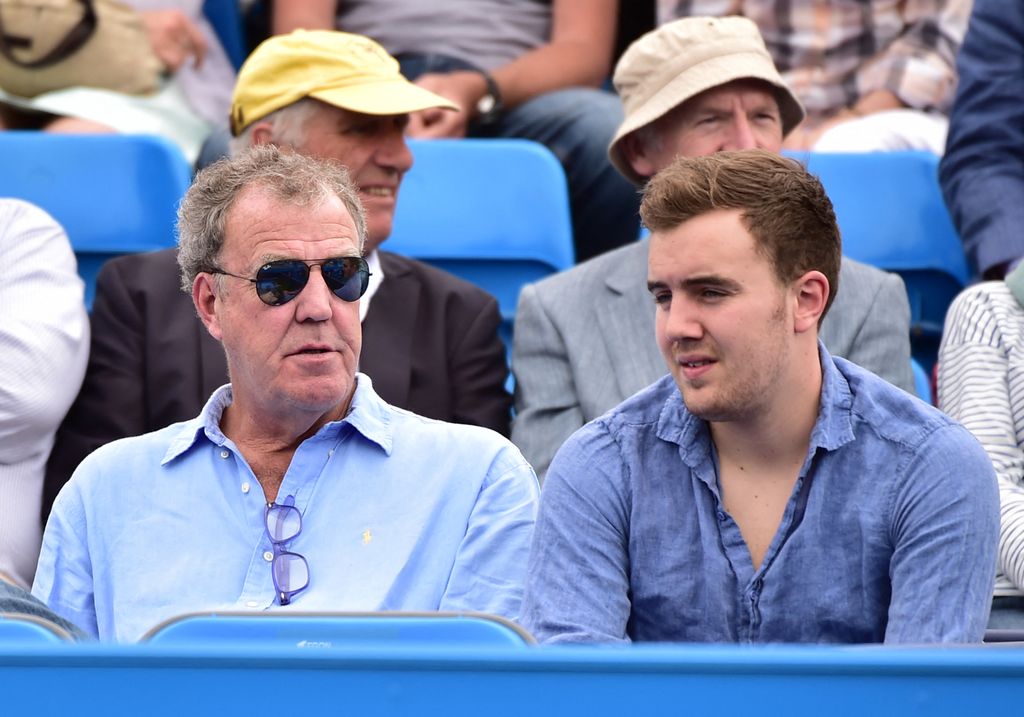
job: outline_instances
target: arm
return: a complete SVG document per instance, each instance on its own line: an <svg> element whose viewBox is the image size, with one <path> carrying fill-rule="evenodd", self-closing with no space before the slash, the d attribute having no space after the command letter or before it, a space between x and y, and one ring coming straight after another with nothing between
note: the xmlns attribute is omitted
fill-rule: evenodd
<svg viewBox="0 0 1024 717"><path fill-rule="evenodd" d="M1024 5L993 0L976 0L969 30L958 60L960 83L951 118L946 152L940 164L940 181L946 201L971 261L982 273L1024 255L1024 179L1024 16Z"/></svg>
<svg viewBox="0 0 1024 717"><path fill-rule="evenodd" d="M466 611L482 611L516 620L520 611L527 558L536 515L539 492L537 481L533 471L514 447L507 443L491 463L470 516L465 535L459 547L448 584L440 602L439 610Z"/></svg>
<svg viewBox="0 0 1024 717"><path fill-rule="evenodd" d="M82 460L95 449L118 438L140 434L146 431L144 377L145 329L139 307L133 299L128 283L132 265L125 264L123 259L116 259L102 266L97 278L96 293L91 317L92 327L92 340L85 380L76 400L61 427L47 465L43 507L44 520L55 497Z"/></svg>
<svg viewBox="0 0 1024 717"><path fill-rule="evenodd" d="M200 29L179 9L141 11L142 21L152 48L157 57L170 72L176 72L192 56L196 70L201 67L207 51L207 42Z"/></svg>
<svg viewBox="0 0 1024 717"><path fill-rule="evenodd" d="M1016 353L1013 339L1024 320L1024 310L1010 302L1004 307L994 306L987 289L997 284L981 284L961 294L950 307L939 357L938 392L939 408L963 424L981 443L995 470L999 486L1001 513L998 565L1001 571L1018 588L1024 589L1024 452L1016 436L1024 431L1024 385L1018 380L1011 381L1009 356ZM998 315L1015 317L1017 325L1009 325L998 320Z"/></svg>
<svg viewBox="0 0 1024 717"><path fill-rule="evenodd" d="M915 396L916 394L910 359L910 309L906 291L902 280L898 275L883 273L876 292L871 296L865 317L854 338L847 358L875 373L889 382Z"/></svg>
<svg viewBox="0 0 1024 717"><path fill-rule="evenodd" d="M78 484L73 484L73 488L62 493L54 508L46 527L32 594L62 618L75 625L88 636L98 639L98 628L94 602L93 574L88 544L84 506Z"/></svg>
<svg viewBox="0 0 1024 717"><path fill-rule="evenodd" d="M984 451L963 427L953 423L931 432L920 445L908 447L913 453L900 481L894 482L889 536L894 546L890 567L891 594L885 643L981 642L991 606L999 528L999 498L995 475Z"/></svg>
<svg viewBox="0 0 1024 717"><path fill-rule="evenodd" d="M628 538L629 513L628 496L623 492L622 463L617 447L603 425L590 424L585 431L574 435L553 461L546 479L529 559L521 623L541 642L628 642L627 625L631 613Z"/></svg>
<svg viewBox="0 0 1024 717"><path fill-rule="evenodd" d="M956 57L966 30L971 9L971 0L911 0L901 4L903 27L899 37L858 70L858 81L861 95L852 110L861 115L902 106L918 109L949 110L956 83Z"/></svg>
<svg viewBox="0 0 1024 717"><path fill-rule="evenodd" d="M802 126L788 136L784 144L785 148L793 150L811 150L827 131L841 124L883 111L905 108L948 111L956 84L956 57L966 29L972 0L910 0L899 5L903 32L877 55L864 63L857 71L855 78L860 95L852 105L841 109L821 123L807 127ZM869 35L870 29L865 27L864 34Z"/></svg>
<svg viewBox="0 0 1024 717"><path fill-rule="evenodd" d="M337 0L292 0L272 2L272 14L270 24L271 35L286 34L296 29L323 29L327 30L334 29L336 20Z"/></svg>
<svg viewBox="0 0 1024 717"><path fill-rule="evenodd" d="M506 107L514 107L542 94L573 86L599 86L607 77L610 70L617 13L617 0L553 0L551 41L491 72ZM429 73L416 80L417 84L452 100L461 107L462 111L429 110L413 115L409 128L409 135L423 137L460 137L465 135L468 122L474 118L476 105L487 89L481 74L474 72L453 72L445 74Z"/></svg>
<svg viewBox="0 0 1024 717"><path fill-rule="evenodd" d="M583 414L575 388L566 348L562 337L550 318L534 285L527 285L521 290L515 320L512 363L515 380L515 402L516 414L512 428L512 440L520 449L542 480L554 455L568 437L585 423Z"/></svg>
<svg viewBox="0 0 1024 717"><path fill-rule="evenodd" d="M480 291L485 300L481 302L470 300L459 304L459 315L447 324L454 329L457 342L448 363L454 395L452 401L453 421L488 427L508 437L511 408L511 398L505 387L508 376L506 349L499 335L501 319L496 299Z"/></svg>
<svg viewBox="0 0 1024 717"><path fill-rule="evenodd" d="M64 230L43 210L22 202L0 200L0 264L5 274L0 286L0 415L0 507L0 570L26 582L30 580L39 544L40 530L38 515L42 491L42 467L53 443L55 433L81 384L88 352L89 328L83 298L83 284L78 275L74 256Z"/></svg>

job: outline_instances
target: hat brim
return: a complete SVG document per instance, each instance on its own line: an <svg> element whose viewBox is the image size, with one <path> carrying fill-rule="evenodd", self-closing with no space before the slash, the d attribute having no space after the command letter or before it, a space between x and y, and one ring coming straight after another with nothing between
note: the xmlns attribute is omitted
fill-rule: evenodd
<svg viewBox="0 0 1024 717"><path fill-rule="evenodd" d="M310 92L308 96L346 110L373 115L395 115L435 108L458 110L459 106L443 97L402 79L379 81L336 88L331 88Z"/></svg>
<svg viewBox="0 0 1024 717"><path fill-rule="evenodd" d="M622 152L621 141L628 134L655 121L683 103L702 92L737 80L752 79L764 81L773 87L779 107L784 137L804 119L805 112L801 104L774 69L767 70L765 57L759 53L738 53L708 59L680 73L625 118L609 144L608 155L611 162L620 173L638 185L643 184L647 178L639 175L632 169Z"/></svg>

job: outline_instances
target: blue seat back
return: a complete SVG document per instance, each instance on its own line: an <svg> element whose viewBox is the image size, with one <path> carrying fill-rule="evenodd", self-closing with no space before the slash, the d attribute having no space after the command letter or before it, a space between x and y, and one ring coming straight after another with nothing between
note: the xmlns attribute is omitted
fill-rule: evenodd
<svg viewBox="0 0 1024 717"><path fill-rule="evenodd" d="M423 645L521 647L533 642L533 637L512 622L496 616L474 613L317 613L218 613L190 614L174 618L154 628L144 639L154 644L170 645L202 643L220 646L240 644L253 646L268 645L323 648L365 645Z"/></svg>
<svg viewBox="0 0 1024 717"><path fill-rule="evenodd" d="M64 135L25 131L0 132L0 195L28 200L48 211L66 230L78 261L79 272L86 284L86 304L91 307L96 274L104 261L118 254L155 250L175 246L174 227L177 207L191 179L190 167L178 148L162 138L142 135Z"/></svg>
<svg viewBox="0 0 1024 717"><path fill-rule="evenodd" d="M938 182L938 158L933 153L912 151L851 154L832 154L814 153L793 156L805 160L809 170L819 176L833 202L842 234L844 255L899 274L906 284L911 311L911 338L914 355L927 371L934 363L948 305L970 279L964 250L947 211Z"/></svg>
<svg viewBox="0 0 1024 717"><path fill-rule="evenodd" d="M565 174L555 157L542 145L526 140L464 139L409 141L416 162L402 182L392 235L382 248L428 262L483 287L497 298L503 319L503 334L508 346L520 287L575 264Z"/></svg>
<svg viewBox="0 0 1024 717"><path fill-rule="evenodd" d="M0 646L6 648L33 645L60 644L71 639L67 632L62 628L46 620L32 615L9 613L1 613L0 618Z"/></svg>

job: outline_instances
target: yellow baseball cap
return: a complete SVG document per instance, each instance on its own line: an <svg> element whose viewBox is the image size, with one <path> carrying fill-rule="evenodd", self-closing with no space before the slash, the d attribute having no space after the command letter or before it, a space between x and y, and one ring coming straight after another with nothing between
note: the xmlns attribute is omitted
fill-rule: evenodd
<svg viewBox="0 0 1024 717"><path fill-rule="evenodd" d="M232 98L231 115L232 134L236 136L252 123L305 97L311 97L340 108L371 115L403 114L431 108L459 109L451 101L411 83L400 74L399 63L376 42L364 36L340 32L297 30L285 35L273 36L260 44L251 54L240 69Z"/></svg>

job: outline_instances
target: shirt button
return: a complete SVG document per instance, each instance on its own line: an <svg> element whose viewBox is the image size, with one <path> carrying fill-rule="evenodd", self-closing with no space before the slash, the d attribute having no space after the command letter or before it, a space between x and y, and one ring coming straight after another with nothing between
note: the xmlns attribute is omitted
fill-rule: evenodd
<svg viewBox="0 0 1024 717"><path fill-rule="evenodd" d="M244 494L247 494L250 490L250 483L248 482L243 482L241 486L241 489Z"/></svg>
<svg viewBox="0 0 1024 717"><path fill-rule="evenodd" d="M716 513L717 517L720 522L724 522L726 518L726 515L724 511L720 510L719 509Z"/></svg>
<svg viewBox="0 0 1024 717"><path fill-rule="evenodd" d="M228 458L230 454L228 450L221 450L220 457L224 459Z"/></svg>
<svg viewBox="0 0 1024 717"><path fill-rule="evenodd" d="M274 561L273 560L274 556L272 551L265 551L263 554L264 559L268 562Z"/></svg>

